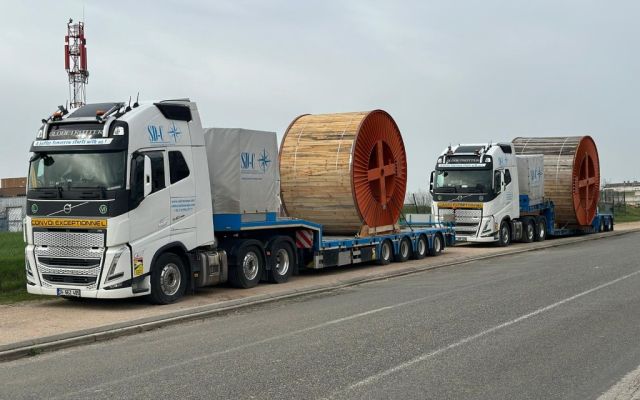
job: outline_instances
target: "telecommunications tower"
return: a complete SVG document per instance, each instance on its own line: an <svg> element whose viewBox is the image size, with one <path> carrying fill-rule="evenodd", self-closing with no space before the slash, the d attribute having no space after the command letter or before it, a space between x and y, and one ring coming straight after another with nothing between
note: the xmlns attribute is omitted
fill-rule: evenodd
<svg viewBox="0 0 640 400"><path fill-rule="evenodd" d="M70 108L74 108L82 106L86 103L86 85L88 82L89 73L87 69L87 60L86 39L84 33L84 22L73 23L73 19L69 19L67 26L67 34L65 37L65 68L67 72L69 81L69 92Z"/></svg>

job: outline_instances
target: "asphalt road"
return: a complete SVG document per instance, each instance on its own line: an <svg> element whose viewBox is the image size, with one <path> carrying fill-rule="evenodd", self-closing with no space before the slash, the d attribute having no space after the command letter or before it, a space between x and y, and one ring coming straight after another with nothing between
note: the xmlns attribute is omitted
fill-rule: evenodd
<svg viewBox="0 0 640 400"><path fill-rule="evenodd" d="M86 399L246 398L515 399L595 399L640 365L640 232L621 236L476 262L353 287L348 289L251 308L218 317L109 341L0 364L0 397L4 399L43 398Z"/></svg>

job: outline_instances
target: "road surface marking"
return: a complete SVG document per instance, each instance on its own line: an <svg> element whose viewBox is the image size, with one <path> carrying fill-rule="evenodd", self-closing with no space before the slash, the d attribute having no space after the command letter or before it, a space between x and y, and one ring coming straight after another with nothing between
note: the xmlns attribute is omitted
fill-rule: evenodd
<svg viewBox="0 0 640 400"><path fill-rule="evenodd" d="M640 366L629 373L613 386L605 393L600 396L597 400L636 400L640 399Z"/></svg>
<svg viewBox="0 0 640 400"><path fill-rule="evenodd" d="M270 337L257 341L192 358L175 363L152 369L146 370L140 373L131 375L99 384L94 386L71 392L56 397L50 398L53 400L81 393L94 391L98 388L112 385L124 382L137 380L141 377L150 375L170 369L179 367L207 359L271 342L281 340L281 339L305 333L359 318L409 305L459 291L460 288L447 291L383 307L324 322L313 326Z"/></svg>
<svg viewBox="0 0 640 400"><path fill-rule="evenodd" d="M345 389L334 393L332 397L343 391L349 391L363 387L392 374L405 369L430 358L468 343L492 333L536 316L579 298L627 279L640 274L639 270L572 296L536 310L473 335L451 344L422 355L408 361L386 370L370 376L352 384Z"/></svg>

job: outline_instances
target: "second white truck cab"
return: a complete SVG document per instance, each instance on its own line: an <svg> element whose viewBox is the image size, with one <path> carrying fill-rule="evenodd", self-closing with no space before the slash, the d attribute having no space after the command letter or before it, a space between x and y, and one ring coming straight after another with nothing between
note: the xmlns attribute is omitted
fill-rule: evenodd
<svg viewBox="0 0 640 400"><path fill-rule="evenodd" d="M431 192L433 197L432 212L439 222L455 222L456 237L457 241L484 242L498 242L506 246L516 233L522 231L522 225L518 222L520 217L519 190L519 179L515 151L511 143L499 143L497 144L467 144L447 147L438 158L435 171L431 175ZM543 180L540 174L536 179Z"/></svg>
<svg viewBox="0 0 640 400"><path fill-rule="evenodd" d="M531 242L544 240L549 236L563 236L613 230L613 215L596 212L590 224L582 226L568 226L557 222L554 200L545 197L545 157L541 154L517 154L512 143L492 144L465 144L446 148L439 156L434 170L431 175L432 212L437 221L454 223L457 241L476 242L494 242L505 247L513 241Z"/></svg>

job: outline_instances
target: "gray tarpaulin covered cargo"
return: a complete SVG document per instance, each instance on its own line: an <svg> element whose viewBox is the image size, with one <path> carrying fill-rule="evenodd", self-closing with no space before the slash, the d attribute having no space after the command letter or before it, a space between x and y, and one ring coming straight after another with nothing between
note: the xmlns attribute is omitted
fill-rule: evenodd
<svg viewBox="0 0 640 400"><path fill-rule="evenodd" d="M243 220L253 214L276 213L280 209L277 142L276 134L272 132L259 131L235 128L205 128L204 133L205 143L207 154L213 209L214 214L244 214Z"/></svg>
<svg viewBox="0 0 640 400"><path fill-rule="evenodd" d="M544 155L517 155L516 157L518 170L519 188L521 194L525 194L529 196L529 205L534 205L542 203L544 198Z"/></svg>

